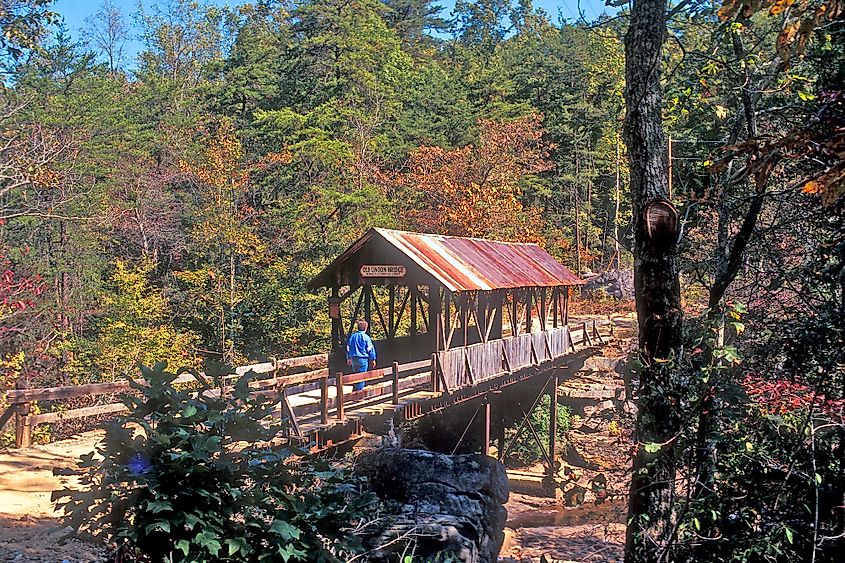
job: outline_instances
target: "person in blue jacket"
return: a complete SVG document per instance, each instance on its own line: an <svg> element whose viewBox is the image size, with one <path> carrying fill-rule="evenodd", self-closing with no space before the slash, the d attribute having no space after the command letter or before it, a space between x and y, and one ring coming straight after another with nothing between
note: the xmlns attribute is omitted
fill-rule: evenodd
<svg viewBox="0 0 845 563"><path fill-rule="evenodd" d="M352 367L353 373L358 373L365 372L376 367L376 351L372 340L367 333L368 323L363 320L357 320L357 331L350 335L347 342L347 348L346 352L347 364ZM359 391L363 389L366 384L363 382L353 384L353 391Z"/></svg>

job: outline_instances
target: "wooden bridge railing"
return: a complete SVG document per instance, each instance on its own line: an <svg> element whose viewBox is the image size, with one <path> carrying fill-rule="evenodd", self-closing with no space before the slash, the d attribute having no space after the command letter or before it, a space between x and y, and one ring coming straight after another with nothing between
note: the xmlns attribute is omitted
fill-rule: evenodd
<svg viewBox="0 0 845 563"><path fill-rule="evenodd" d="M403 364L394 362L391 366L353 374L337 373L332 377L327 366L329 356L325 354L277 360L235 368L234 373L223 378L225 382L232 382L249 371L270 376L249 382L255 393L277 398L283 416L289 419L293 435L302 438L300 421L319 415L321 424L327 424L333 419L342 420L345 416L345 405L370 400L384 402L383 397L390 395L392 404L398 406L400 395L409 391L428 390L438 392L449 392L563 356L575 347L570 328L563 327L472 345L434 354L431 359ZM17 447L28 448L35 425L123 412L127 409L122 402L32 414L33 403L58 401L81 397L93 397L130 392L130 381L111 382L59 387L9 390L5 395L9 405L0 418L0 429L14 416ZM595 320L592 324L582 323L579 344L590 344L603 340ZM191 374L182 374L173 383L188 383L196 381ZM347 392L345 388L360 382L368 383L364 390ZM290 370L308 370L293 374ZM322 365L317 369L307 369Z"/></svg>
<svg viewBox="0 0 845 563"><path fill-rule="evenodd" d="M33 405L38 402L52 402L83 397L95 397L131 392L129 380L120 380L115 382L87 384L57 387L16 389L5 392L8 406L0 416L0 429L12 418L15 417L15 439L16 447L30 447L32 433L35 425L125 412L126 406L119 402L36 414L32 414ZM276 360L252 365L235 367L233 374L223 377L223 381L233 381L250 371L260 374L285 372L295 369L304 369L328 362L328 354L320 354L293 358ZM307 378L312 374L322 371L317 370L298 374L283 375L269 379L259 380L259 384L272 384L284 378L297 379ZM197 382L192 374L182 374L175 379L174 384ZM143 384L142 380L135 381Z"/></svg>

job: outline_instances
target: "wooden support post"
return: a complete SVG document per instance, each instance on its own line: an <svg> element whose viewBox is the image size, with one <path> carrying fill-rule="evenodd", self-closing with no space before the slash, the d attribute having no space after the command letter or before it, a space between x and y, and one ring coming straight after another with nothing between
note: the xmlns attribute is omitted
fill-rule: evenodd
<svg viewBox="0 0 845 563"><path fill-rule="evenodd" d="M525 325L525 330L526 334L530 334L532 331L532 324L533 319L532 310L532 289L528 288L526 291L525 312L526 316Z"/></svg>
<svg viewBox="0 0 845 563"><path fill-rule="evenodd" d="M31 424L28 418L31 413L31 403L27 402L18 405L15 417L16 443L16 447L24 449L31 447L31 441L32 429Z"/></svg>
<svg viewBox="0 0 845 563"><path fill-rule="evenodd" d="M392 285L389 288L388 319L388 331L387 338L391 339L395 338L395 331L394 327L395 319L395 310L396 290L396 286Z"/></svg>
<svg viewBox="0 0 845 563"><path fill-rule="evenodd" d="M412 337L417 335L417 290L416 286L409 286L407 291L411 292L410 299L410 334Z"/></svg>
<svg viewBox="0 0 845 563"><path fill-rule="evenodd" d="M392 362L392 401L393 405L399 405L399 373L398 362Z"/></svg>
<svg viewBox="0 0 845 563"><path fill-rule="evenodd" d="M512 297L511 310L511 336L517 336L519 332L519 325L517 313L518 309L518 289L513 289L511 293Z"/></svg>
<svg viewBox="0 0 845 563"><path fill-rule="evenodd" d="M494 316L492 328L488 341L489 340L501 339L503 330L504 306L505 295L504 291L500 290L495 293L492 301L491 312L490 314Z"/></svg>
<svg viewBox="0 0 845 563"><path fill-rule="evenodd" d="M551 467L549 469L549 476L552 477L556 474L557 467L556 455L557 439L557 394L559 382L558 370L554 370L554 374L551 379L551 385L549 391L550 400L549 413L549 455Z"/></svg>
<svg viewBox="0 0 845 563"><path fill-rule="evenodd" d="M433 353L431 357L431 388L432 392L439 392L439 387L438 382L439 380L437 376L437 353Z"/></svg>
<svg viewBox="0 0 845 563"><path fill-rule="evenodd" d="M336 418L339 420L343 420L345 415L344 408L343 374L341 371L336 374Z"/></svg>
<svg viewBox="0 0 845 563"><path fill-rule="evenodd" d="M339 286L334 285L331 289L331 298L329 302L330 313L334 312L331 317L332 331L332 351L340 350L343 346L343 332L342 321L340 311ZM332 310L336 307L336 311Z"/></svg>
<svg viewBox="0 0 845 563"><path fill-rule="evenodd" d="M476 309L476 322L478 325L482 339L482 342L487 342L489 337L487 329L488 323L488 310L490 302L490 295L486 292L480 292L477 294Z"/></svg>
<svg viewBox="0 0 845 563"><path fill-rule="evenodd" d="M438 352L441 348L441 342L443 338L441 322L441 311L440 292L439 285L430 285L428 293L428 310L429 316L428 329L434 336L434 350Z"/></svg>
<svg viewBox="0 0 845 563"><path fill-rule="evenodd" d="M569 319L569 306L570 288L566 287L564 291L564 306L563 321L564 325L568 325Z"/></svg>
<svg viewBox="0 0 845 563"><path fill-rule="evenodd" d="M364 320L368 323L368 328L367 333L371 336L373 332L372 319L372 285L366 285L363 287L364 295Z"/></svg>
<svg viewBox="0 0 845 563"><path fill-rule="evenodd" d="M540 327L542 331L546 331L547 318L547 305L546 288L540 288Z"/></svg>
<svg viewBox="0 0 845 563"><path fill-rule="evenodd" d="M362 286L360 290L361 292L358 298L351 318L350 319L350 325L348 333L351 334L355 329L356 325L364 298L366 293L366 286Z"/></svg>
<svg viewBox="0 0 845 563"><path fill-rule="evenodd" d="M443 349L448 351L451 347L451 337L453 333L452 328L451 310L452 304L452 292L444 288L444 305L442 313L444 316L444 336Z"/></svg>
<svg viewBox="0 0 845 563"><path fill-rule="evenodd" d="M321 398L321 424L328 424L329 418L328 399L329 401L328 392L328 373L320 379Z"/></svg>
<svg viewBox="0 0 845 563"><path fill-rule="evenodd" d="M462 332L461 341L461 346L467 346L468 342L468 333L469 311L469 299L466 293L460 295L459 299L460 307L461 328Z"/></svg>
<svg viewBox="0 0 845 563"><path fill-rule="evenodd" d="M560 295L559 291L559 287L554 287L552 290L552 297L553 319L553 328L558 328L559 306L559 299Z"/></svg>
<svg viewBox="0 0 845 563"><path fill-rule="evenodd" d="M484 422L483 455L490 456L491 432L491 403L488 395L484 400Z"/></svg>

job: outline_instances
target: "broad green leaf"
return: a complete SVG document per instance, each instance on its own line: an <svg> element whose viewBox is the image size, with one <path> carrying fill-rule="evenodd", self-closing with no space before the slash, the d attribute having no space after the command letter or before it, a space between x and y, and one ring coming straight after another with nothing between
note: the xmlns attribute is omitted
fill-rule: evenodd
<svg viewBox="0 0 845 563"><path fill-rule="evenodd" d="M301 531L287 522L276 518L271 525L270 530L277 534L286 541L293 539L299 539Z"/></svg>
<svg viewBox="0 0 845 563"><path fill-rule="evenodd" d="M184 556L188 556L190 549L190 544L187 540L181 539L183 540L178 540L175 544L175 548L183 552Z"/></svg>
<svg viewBox="0 0 845 563"><path fill-rule="evenodd" d="M166 520L160 520L149 524L145 528L145 533L149 535L152 531L162 531L170 534L170 522Z"/></svg>

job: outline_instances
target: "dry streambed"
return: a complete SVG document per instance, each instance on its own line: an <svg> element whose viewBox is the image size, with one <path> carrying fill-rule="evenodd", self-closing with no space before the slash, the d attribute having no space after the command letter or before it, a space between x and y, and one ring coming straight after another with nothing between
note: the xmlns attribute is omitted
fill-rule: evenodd
<svg viewBox="0 0 845 563"><path fill-rule="evenodd" d="M630 430L633 424L634 406L628 399L630 382L626 380L625 361L632 349L633 316L616 320L618 329L615 340L600 355L589 360L579 375L563 384L558 392L566 397L573 414L573 426L567 434L568 450L564 458L563 467L558 476L561 490L557 499L513 493L507 505L509 517L500 561L509 563L572 562L586 563L622 561L624 552L627 492L630 476ZM542 473L542 466L530 468L535 473Z"/></svg>

